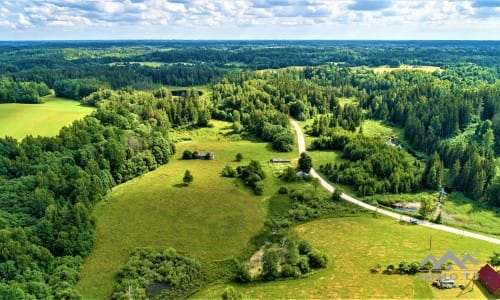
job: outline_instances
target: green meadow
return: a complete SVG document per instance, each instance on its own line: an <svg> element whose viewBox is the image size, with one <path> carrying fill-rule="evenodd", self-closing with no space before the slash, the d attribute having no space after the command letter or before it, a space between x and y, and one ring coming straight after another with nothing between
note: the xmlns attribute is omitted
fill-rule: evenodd
<svg viewBox="0 0 500 300"><path fill-rule="evenodd" d="M395 70L416 70L428 72L440 72L443 70L439 67L435 66L419 66L405 65L401 65L397 67L391 67L387 65L383 65L385 66L371 67L353 67L351 68L355 70L358 69L363 69L361 68L373 70L376 74L387 72L391 72Z"/></svg>
<svg viewBox="0 0 500 300"><path fill-rule="evenodd" d="M27 135L55 136L62 127L66 125L70 125L73 121L81 118L93 111L93 108L80 105L78 101L52 96L46 96L44 104L22 104L14 103L0 104L0 137L11 136L19 140L23 138Z"/></svg>
<svg viewBox="0 0 500 300"><path fill-rule="evenodd" d="M478 286L471 291L470 286L462 292L460 289L440 290L431 287L432 279L420 275L386 275L381 272L375 274L370 271L376 264L380 264L383 270L389 264L397 265L402 261L422 261L430 252L439 258L451 249L459 258L468 253L478 260L480 265L485 263L494 250L498 250L498 245L491 244L414 225L403 225L394 220L385 217L361 216L359 217L324 219L299 225L294 229L301 237L310 241L314 247L328 255L329 261L327 268L318 271L303 279L262 283L256 282L249 284L215 284L198 293L195 297L201 299L207 298L214 299L219 297L227 285L231 285L246 298L257 299L333 299L356 298L360 299L373 298L394 298L483 299L493 297ZM470 283L459 270L457 283ZM470 264L466 266L474 271L481 267ZM429 240L432 239L432 248L429 249Z"/></svg>
<svg viewBox="0 0 500 300"><path fill-rule="evenodd" d="M97 220L97 242L90 255L86 260L77 287L85 299L100 299L109 298L114 288L114 277L136 247L173 248L192 257L210 261L219 261L239 257L245 250L251 238L258 234L263 227L266 210L266 199L277 191L278 179L273 176L273 168L268 165L268 160L279 155L269 150L268 144L242 140L230 135L229 129L230 123L213 121L214 127L190 131L181 131L173 133L173 138L180 141L177 145L177 153L168 164L141 177L116 187L105 200L94 209ZM268 174L264 195L257 196L238 179L221 177L220 172L225 165L235 166L248 164L251 159L259 160ZM186 149L192 151L215 151L215 160L181 160L182 153ZM182 178L186 169L190 170L195 180L188 186L183 185ZM242 162L235 162L235 156L239 151L244 157ZM297 156L295 152L278 156L291 158Z"/></svg>

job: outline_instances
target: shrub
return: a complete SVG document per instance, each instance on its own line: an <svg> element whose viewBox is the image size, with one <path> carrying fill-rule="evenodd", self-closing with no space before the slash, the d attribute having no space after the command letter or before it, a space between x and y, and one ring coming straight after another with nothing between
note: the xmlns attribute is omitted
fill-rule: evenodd
<svg viewBox="0 0 500 300"><path fill-rule="evenodd" d="M238 265L235 274L235 281L243 283L250 282L251 280L252 279L250 274L248 265L246 263L242 262L243 263L238 263Z"/></svg>
<svg viewBox="0 0 500 300"><path fill-rule="evenodd" d="M302 255L308 255L312 250L313 249L311 244L307 241L305 240L301 240L303 241L300 241L298 246L299 252Z"/></svg>
<svg viewBox="0 0 500 300"><path fill-rule="evenodd" d="M221 299L224 300L237 300L242 299L242 295L236 291L233 287L229 286L230 287L225 288L221 296Z"/></svg>
<svg viewBox="0 0 500 300"><path fill-rule="evenodd" d="M291 264L286 264L282 266L281 275L281 277L288 278L296 278L300 277L301 273L300 269L298 267L290 265Z"/></svg>
<svg viewBox="0 0 500 300"><path fill-rule="evenodd" d="M309 259L307 256L301 256L299 260L298 265L297 265L300 270L302 274L306 274L306 273L310 272Z"/></svg>
<svg viewBox="0 0 500 300"><path fill-rule="evenodd" d="M193 157L193 153L191 151L187 150L186 150L183 152L182 159L192 159Z"/></svg>
<svg viewBox="0 0 500 300"><path fill-rule="evenodd" d="M319 251L315 250L313 251L311 251L308 255L309 259L309 263L310 267L316 269L320 268L324 268L326 267L328 262L328 258L327 255Z"/></svg>
<svg viewBox="0 0 500 300"><path fill-rule="evenodd" d="M264 191L264 186L262 182L258 182L255 184L254 191L256 195L262 195Z"/></svg>
<svg viewBox="0 0 500 300"><path fill-rule="evenodd" d="M221 175L224 177L236 177L237 175L237 174L236 170L231 167L232 166L226 165L221 172Z"/></svg>
<svg viewBox="0 0 500 300"><path fill-rule="evenodd" d="M279 277L278 264L278 254L273 250L269 250L264 253L263 261L263 265L262 278L267 281L271 281L275 280Z"/></svg>
<svg viewBox="0 0 500 300"><path fill-rule="evenodd" d="M282 186L283 187L280 187L278 192L280 193L278 194L287 194L288 192L288 188L284 186Z"/></svg>
<svg viewBox="0 0 500 300"><path fill-rule="evenodd" d="M242 161L243 157L244 156L240 153L237 153L235 158L237 162L238 160L238 162Z"/></svg>

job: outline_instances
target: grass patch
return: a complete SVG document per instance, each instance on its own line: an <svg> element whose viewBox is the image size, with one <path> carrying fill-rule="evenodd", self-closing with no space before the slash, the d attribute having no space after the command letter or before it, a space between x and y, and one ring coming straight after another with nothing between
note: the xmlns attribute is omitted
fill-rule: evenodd
<svg viewBox="0 0 500 300"><path fill-rule="evenodd" d="M0 137L11 136L20 140L28 135L55 136L63 126L70 125L73 121L81 118L93 111L93 108L80 105L78 101L52 96L44 97L45 103L41 104L24 104L14 103L0 104Z"/></svg>
<svg viewBox="0 0 500 300"><path fill-rule="evenodd" d="M183 141L177 144L177 153L169 164L115 188L109 196L94 209L97 220L97 241L92 252L85 262L77 288L85 299L98 299L109 298L113 290L116 274L136 247L166 248L171 247L192 257L204 260L225 260L240 256L245 250L252 237L256 236L263 228L266 199L277 191L280 180L271 175L271 169L267 163L276 153L270 151L267 144L247 141L232 141L225 135L231 123L212 121L213 127L190 131L179 131L174 138ZM258 197L238 179L220 177L220 172L225 165L247 165L250 159L259 160L268 175L264 187L264 195ZM181 160L182 153L185 149L200 151L215 151L215 160ZM186 169L190 170L195 180L187 187L182 184L182 178ZM279 153L280 157L297 157L296 150L292 153ZM235 162L235 156L239 151L244 157L242 162Z"/></svg>
<svg viewBox="0 0 500 300"><path fill-rule="evenodd" d="M497 245L462 237L417 226L401 225L393 220L384 217L376 218L369 216L361 217L326 219L311 222L297 226L295 230L301 237L311 242L314 247L328 255L329 261L327 268L316 272L304 279L263 283L257 282L246 285L234 285L235 289L243 294L243 298L262 299L324 299L347 298L437 298L446 299L457 298L460 289L442 290L432 289L430 285L431 281L426 281L417 275L393 275L373 274L369 271L377 262L385 268L388 264L397 264L401 261L421 261L431 252L438 257L450 250L460 257L470 252L482 265L497 247ZM227 285L216 284L197 294L194 298L218 298ZM472 292L469 292L458 298L474 298L481 299L489 296L476 287ZM429 239L432 235L432 250L429 250ZM461 278L457 283L465 283Z"/></svg>
<svg viewBox="0 0 500 300"><path fill-rule="evenodd" d="M459 192L454 192L445 197L442 208L446 215L443 217L443 221L447 224L460 227L466 228L471 230L499 236L500 234L499 220L500 216L500 209L485 205L486 204L471 200Z"/></svg>
<svg viewBox="0 0 500 300"><path fill-rule="evenodd" d="M387 65L383 65L385 66L373 67L353 67L354 70L363 68L372 70L375 72L374 73L378 74L386 72L391 72L397 70L418 70L428 72L432 72L430 73L435 72L435 71L440 72L444 70L439 67L435 66L423 66L405 65L401 65L398 67L391 67Z"/></svg>

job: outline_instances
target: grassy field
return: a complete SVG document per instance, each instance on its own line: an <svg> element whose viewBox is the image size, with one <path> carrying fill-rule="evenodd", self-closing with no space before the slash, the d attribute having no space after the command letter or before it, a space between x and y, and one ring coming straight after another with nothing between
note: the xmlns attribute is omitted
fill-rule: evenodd
<svg viewBox="0 0 500 300"><path fill-rule="evenodd" d="M483 204L469 199L461 193L454 192L445 197L442 207L447 216L444 217L444 222L449 225L467 228L471 230L499 236L500 234L500 209L497 208L487 207Z"/></svg>
<svg viewBox="0 0 500 300"><path fill-rule="evenodd" d="M193 257L210 260L220 260L238 257L246 248L250 239L262 229L266 207L266 199L278 189L279 180L272 176L272 169L267 163L271 157L297 157L296 151L284 155L271 152L267 144L232 139L228 134L229 123L213 121L214 127L176 133L174 139L184 141L177 144L177 154L169 164L115 188L105 200L96 207L95 212L97 219L97 242L92 252L85 262L77 288L86 299L101 299L109 297L113 290L113 281L115 275L128 258L131 251L137 247L173 247L179 251ZM226 164L233 166L247 164L251 158L261 162L269 176L266 182L264 195L256 196L237 179L223 178L218 174ZM215 160L179 160L185 149L200 151L215 151ZM182 177L186 169L190 170L194 177L193 183L187 187L182 184ZM240 164L234 161L237 152L242 152L244 159Z"/></svg>
<svg viewBox="0 0 500 300"><path fill-rule="evenodd" d="M387 65L383 66L375 67L354 67L351 69L356 69L365 68L373 70L374 72L378 74L386 72L390 72L396 70L417 70L429 72L433 72L437 71L439 72L443 70L439 67L435 66L420 66L402 65L398 67L391 67Z"/></svg>
<svg viewBox="0 0 500 300"><path fill-rule="evenodd" d="M305 279L264 283L254 283L246 285L233 285L245 298L260 299L323 299L346 298L398 298L481 299L492 297L479 288L467 289L460 295L460 289L440 290L430 287L431 280L424 280L423 276L373 274L369 271L378 263L384 267L391 263L397 265L401 261L422 261L430 252L439 258L450 249L460 258L469 252L482 265L498 246L417 226L399 224L393 220L382 217L376 218L365 216L361 217L318 220L298 226L294 229L302 237L308 240L318 249L328 254L329 263L327 268L316 272ZM218 284L208 287L194 298L219 298L227 284ZM467 283L460 269L457 283ZM432 236L432 249L429 249L429 240ZM478 266L468 265L471 269L478 270Z"/></svg>
<svg viewBox="0 0 500 300"><path fill-rule="evenodd" d="M53 136L57 134L62 126L71 124L74 120L79 119L90 113L93 109L89 107L81 106L79 102L77 101L52 96L48 96L44 98L46 102L42 104L19 104L15 103L4 104L0 104L0 137L11 136L20 140L27 135Z"/></svg>

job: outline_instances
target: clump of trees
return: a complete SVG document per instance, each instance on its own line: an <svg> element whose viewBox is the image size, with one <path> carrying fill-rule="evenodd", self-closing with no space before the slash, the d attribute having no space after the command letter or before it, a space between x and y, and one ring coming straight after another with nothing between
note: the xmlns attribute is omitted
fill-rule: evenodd
<svg viewBox="0 0 500 300"><path fill-rule="evenodd" d="M146 248L137 248L131 255L127 262L122 268L117 276L117 284L114 292L112 296L113 299L126 299L130 298L139 299L147 299L155 297L165 299L171 299L186 298L195 292L201 285L205 283L205 275L199 262L195 260L177 253L174 249L167 249L163 250ZM158 294L152 294L150 288L156 285L160 286Z"/></svg>
<svg viewBox="0 0 500 300"><path fill-rule="evenodd" d="M247 166L238 166L236 169L239 178L241 178L246 185L252 188L256 195L263 195L263 183L260 181L267 177L259 162L252 159Z"/></svg>
<svg viewBox="0 0 500 300"><path fill-rule="evenodd" d="M283 239L279 247L273 246L264 250L262 270L258 278L251 278L246 262L240 263L236 271L235 280L244 283L257 279L265 281L273 281L282 278L298 278L314 270L327 267L329 257L325 254L313 248L311 244L305 240L299 240L293 238L289 239Z"/></svg>
<svg viewBox="0 0 500 300"><path fill-rule="evenodd" d="M395 147L389 146L382 139L365 137L359 135L349 136L341 134L331 138L344 141L340 143L343 156L347 161L339 163L329 163L320 166L319 170L324 174L332 181L353 186L359 196L369 196L377 193L406 193L414 191L421 188L422 176L418 161L413 163L405 156L404 152Z"/></svg>

